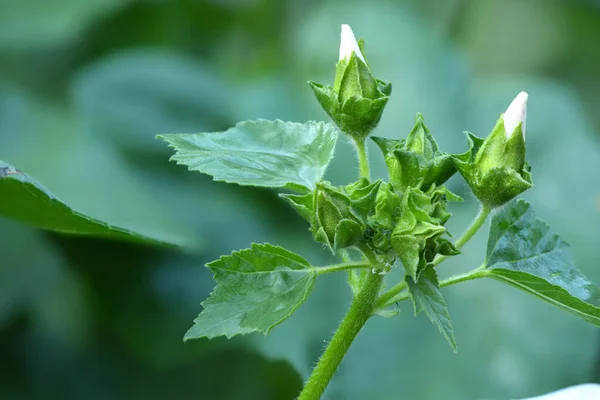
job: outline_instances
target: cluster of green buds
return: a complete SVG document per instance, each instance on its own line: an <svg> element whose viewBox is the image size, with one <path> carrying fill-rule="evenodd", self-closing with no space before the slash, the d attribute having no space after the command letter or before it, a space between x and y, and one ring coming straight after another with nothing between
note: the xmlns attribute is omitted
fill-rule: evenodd
<svg viewBox="0 0 600 400"><path fill-rule="evenodd" d="M453 155L441 151L422 115L418 114L413 128L405 139L372 138L382 151L388 170L389 182L378 181L372 182L365 175L358 181L346 186L334 186L327 182L320 182L312 193L301 195L282 195L310 224L313 237L334 252L351 246L376 255L382 265L390 266L398 259L404 267L406 274L416 281L425 269L434 266L436 257L457 255L460 251L445 237L448 233L445 225L451 215L447 210L447 202L463 200L442 185L458 171L462 175L485 208L490 209L503 205L532 185L528 165L525 161L525 127L527 94L522 91L501 116L491 134L485 140L468 133L469 150L463 154ZM341 131L357 142L363 142L377 125L391 93L391 86L374 77L364 55L364 44L362 40L357 42L349 26L342 25L340 55L333 87L309 82L319 102Z"/></svg>
<svg viewBox="0 0 600 400"><path fill-rule="evenodd" d="M463 201L441 185L456 172L450 155L439 151L437 143L424 123L422 116L418 115L414 126L406 140L372 138L379 144L388 163L390 182L378 180L372 183L365 178L346 186L334 186L326 182L319 183L313 192L303 195L282 195L311 225L311 231L316 240L323 243L334 252L349 247L367 248L378 256L383 264L390 264L396 259L400 260L409 274L415 279L434 259L437 254L448 256L459 253L444 236L447 232L444 225L450 217L445 204L449 201Z"/></svg>
<svg viewBox="0 0 600 400"><path fill-rule="evenodd" d="M341 40L339 55L339 60L336 66L336 73L333 86L326 86L310 81L309 84L313 90L321 106L341 130L358 141L363 141L376 126L379 122L392 90L391 83L386 83L374 77L364 54L364 40L357 41L349 25L342 25Z"/></svg>

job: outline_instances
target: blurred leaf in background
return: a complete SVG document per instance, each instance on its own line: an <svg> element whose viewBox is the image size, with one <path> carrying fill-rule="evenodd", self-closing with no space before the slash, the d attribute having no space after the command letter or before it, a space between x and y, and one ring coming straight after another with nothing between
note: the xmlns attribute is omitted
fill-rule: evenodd
<svg viewBox="0 0 600 400"><path fill-rule="evenodd" d="M330 256L311 240L307 225L271 190L228 186L169 162L170 149L154 138L157 134L221 131L244 119L326 120L305 81L330 81L334 74L340 24L348 23L368 41L366 52L375 74L394 84L394 91L376 135L402 139L412 127L415 112L422 112L444 151L461 153L465 148L464 129L485 137L508 102L521 90L529 91L528 150L535 186L526 196L540 215L571 244L577 266L594 282L600 282L596 253L600 243L596 228L600 223L600 115L594 111L600 103L599 50L600 5L597 1L437 0L308 1L304 0L89 0L0 0L0 158L30 175L75 210L114 225L185 246L180 250L94 238L65 237L0 218L0 399L156 398L293 399L352 297L343 276L326 276L315 285L314 294L292 317L265 336L255 334L232 340L201 340L183 345L182 339L215 284L204 264L256 242L271 241L321 266ZM411 308L403 305L399 317L373 319L358 338L327 394L327 399L361 399L428 398L458 399L527 397L576 383L600 380L597 330L575 318L496 282L475 282L444 291L461 351L455 356L423 315L413 317ZM345 183L359 174L350 144L338 141L336 158L325 176L335 184ZM481 234L440 272L440 278L481 264L485 252L485 234ZM458 234L476 214L474 198L453 206L452 233ZM386 175L385 164L371 143L375 177ZM448 184L459 196L467 193L466 184L455 177Z"/></svg>

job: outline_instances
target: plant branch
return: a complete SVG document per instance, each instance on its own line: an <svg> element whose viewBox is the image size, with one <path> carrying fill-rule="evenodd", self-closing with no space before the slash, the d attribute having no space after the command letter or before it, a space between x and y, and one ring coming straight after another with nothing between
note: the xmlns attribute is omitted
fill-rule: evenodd
<svg viewBox="0 0 600 400"><path fill-rule="evenodd" d="M297 400L316 400L320 399L330 381L353 341L359 332L372 314L377 297L383 280L383 276L376 273L370 273L361 290L354 299L348 312L337 329L302 391Z"/></svg>
<svg viewBox="0 0 600 400"><path fill-rule="evenodd" d="M469 272L462 274L455 275L439 282L439 288L443 287L448 286L467 281L489 276L490 274L489 270L485 269L485 265L483 265Z"/></svg>
<svg viewBox="0 0 600 400"><path fill-rule="evenodd" d="M476 217L472 223L464 232L454 243L454 245L458 250L465 245L479 230L485 222L491 211L487 206L482 205ZM437 265L444 261L449 256L442 256L438 255L433 261L433 265Z"/></svg>
<svg viewBox="0 0 600 400"><path fill-rule="evenodd" d="M467 273L456 275L439 282L439 287L450 286L459 283L489 276L489 272L483 265ZM382 310L394 304L405 300L410 297L408 291L402 292L402 289L394 290L394 296L387 296L391 291L401 285L399 283L379 298L374 309L377 310ZM387 301L383 302L384 295Z"/></svg>
<svg viewBox="0 0 600 400"><path fill-rule="evenodd" d="M365 268L372 268L371 263L367 262L348 262L344 263L336 264L320 267L315 268L319 276L324 274L346 270Z"/></svg>
<svg viewBox="0 0 600 400"><path fill-rule="evenodd" d="M407 286L406 280L402 280L402 281L395 285L379 297L377 300L375 308L378 309L382 309L386 307L390 300L403 291Z"/></svg>
<svg viewBox="0 0 600 400"><path fill-rule="evenodd" d="M366 145L366 140L358 141L360 140L355 140L357 151L359 163L360 177L370 180L370 171L368 159L368 155Z"/></svg>

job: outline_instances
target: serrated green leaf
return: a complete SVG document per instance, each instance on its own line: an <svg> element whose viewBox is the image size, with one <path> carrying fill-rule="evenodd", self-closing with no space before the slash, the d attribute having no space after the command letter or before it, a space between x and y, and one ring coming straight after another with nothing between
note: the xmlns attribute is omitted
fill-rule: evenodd
<svg viewBox="0 0 600 400"><path fill-rule="evenodd" d="M439 329L450 345L455 353L457 350L457 345L450 317L446 303L439 289L439 283L434 267L429 267L422 272L417 283L408 275L406 279L410 296L413 302L415 310L415 315L423 310L429 318Z"/></svg>
<svg viewBox="0 0 600 400"><path fill-rule="evenodd" d="M280 247L267 244L254 244L251 249L234 252L229 256L224 256L217 260L206 265L213 273L217 286L209 299L203 302L204 311L196 318L192 327L185 335L184 340L195 339L205 337L212 338L225 335L229 338L236 335L254 332L267 332L292 314L306 299L312 290L317 274L315 269L303 258Z"/></svg>
<svg viewBox="0 0 600 400"><path fill-rule="evenodd" d="M242 122L224 132L188 134L170 134L157 136L176 150L176 154L170 158L179 164L188 166L189 170L197 171L213 176L214 180L250 186L273 187L285 187L293 189L314 189L316 184L320 181L333 155L338 131L333 125L321 122L294 123L281 121L255 120Z"/></svg>
<svg viewBox="0 0 600 400"><path fill-rule="evenodd" d="M509 284L532 294L595 325L600 326L600 289L579 272L574 265L568 244L559 236L553 232L545 222L535 217L529 203L521 199L510 203L492 218L485 265L491 277Z"/></svg>
<svg viewBox="0 0 600 400"><path fill-rule="evenodd" d="M93 236L126 241L165 245L174 245L157 239L143 235L133 231L106 223L80 213L74 210L54 196L51 192L34 179L7 163L0 161L0 216L6 217L26 223L42 229L67 234Z"/></svg>

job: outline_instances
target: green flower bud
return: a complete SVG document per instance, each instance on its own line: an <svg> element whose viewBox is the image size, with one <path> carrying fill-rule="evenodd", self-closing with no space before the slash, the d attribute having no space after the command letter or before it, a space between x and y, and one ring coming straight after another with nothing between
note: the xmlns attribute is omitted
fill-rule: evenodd
<svg viewBox="0 0 600 400"><path fill-rule="evenodd" d="M351 29L348 25L342 25L342 31L340 49L340 58L336 68L336 74L333 86L326 86L310 81L308 81L317 99L323 108L341 130L356 139L362 141L378 124L391 92L391 84L382 82L374 77L364 56L364 43L356 41Z"/></svg>
<svg viewBox="0 0 600 400"><path fill-rule="evenodd" d="M368 239L366 233L368 219L374 214L378 196L382 182L378 181L370 183L367 179L363 178L358 181L344 187L335 187L326 182L319 183L315 191L304 195L280 194L280 197L287 201L299 214L311 224L311 230L316 240L326 244L333 251L351 246Z"/></svg>
<svg viewBox="0 0 600 400"><path fill-rule="evenodd" d="M372 138L382 150L388 169L390 180L397 189L404 190L409 187L418 188L428 190L433 184L440 185L450 178L456 171L451 155L441 152L433 136L425 124L421 114L417 114L415 125L405 140L394 140L376 137Z"/></svg>
<svg viewBox="0 0 600 400"><path fill-rule="evenodd" d="M441 237L447 229L443 226L450 216L446 209L446 203L448 199L455 200L460 199L443 187L433 187L426 192L411 187L404 193L394 228L391 234L391 245L404 267L407 274L417 281L420 274L428 264L432 262L437 254L448 255L458 254L458 250L447 240Z"/></svg>
<svg viewBox="0 0 600 400"><path fill-rule="evenodd" d="M472 189L477 198L488 208L493 208L501 206L533 186L529 166L525 160L526 151L525 138L527 93L521 92L511 104L505 113L501 115L492 132L485 140L468 133L467 138L469 145L469 150L465 153L453 157L454 164Z"/></svg>
<svg viewBox="0 0 600 400"><path fill-rule="evenodd" d="M343 248L350 247L365 239L368 218L374 207L381 180L370 184L367 179L362 179L357 182L342 188L332 186L327 183L319 183L314 193L314 216L311 229L316 240L325 243L333 251Z"/></svg>

